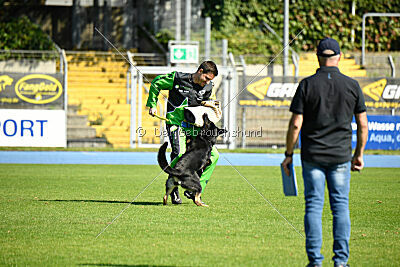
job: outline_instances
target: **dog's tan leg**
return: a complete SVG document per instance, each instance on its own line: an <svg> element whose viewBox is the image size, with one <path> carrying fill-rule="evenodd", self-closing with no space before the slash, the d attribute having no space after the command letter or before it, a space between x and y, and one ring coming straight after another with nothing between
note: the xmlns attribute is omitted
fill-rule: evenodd
<svg viewBox="0 0 400 267"><path fill-rule="evenodd" d="M171 193L174 188L176 187L174 183L174 179L173 177L169 177L166 182L166 192L163 198L163 205L167 205L168 197Z"/></svg>
<svg viewBox="0 0 400 267"><path fill-rule="evenodd" d="M205 205L207 204L202 203L201 198L200 200L201 193L196 193L195 196L195 204L198 206L208 207L208 205Z"/></svg>
<svg viewBox="0 0 400 267"><path fill-rule="evenodd" d="M163 205L167 205L168 197L168 196L166 193L163 198Z"/></svg>

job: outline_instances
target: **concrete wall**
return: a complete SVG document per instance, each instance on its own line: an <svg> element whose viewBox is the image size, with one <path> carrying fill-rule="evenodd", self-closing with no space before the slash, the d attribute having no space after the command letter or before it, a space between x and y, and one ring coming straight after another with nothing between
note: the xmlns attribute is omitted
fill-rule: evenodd
<svg viewBox="0 0 400 267"><path fill-rule="evenodd" d="M398 52L377 53L367 52L365 56L365 68L367 72L368 77L391 77L391 68L389 63L388 56L391 55L395 64L396 72L396 77L400 77L400 53ZM357 64L361 64L361 53L353 53L353 55Z"/></svg>
<svg viewBox="0 0 400 267"><path fill-rule="evenodd" d="M47 73L52 74L56 73L56 61L45 61L29 59L22 59L20 60L16 60L0 61L0 72L24 73Z"/></svg>

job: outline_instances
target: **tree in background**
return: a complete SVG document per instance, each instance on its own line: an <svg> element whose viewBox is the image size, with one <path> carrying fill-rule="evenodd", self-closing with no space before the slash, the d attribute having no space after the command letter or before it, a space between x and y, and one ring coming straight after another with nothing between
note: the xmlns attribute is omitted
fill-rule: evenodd
<svg viewBox="0 0 400 267"><path fill-rule="evenodd" d="M326 36L337 39L344 51L353 51L361 49L361 24L363 14L370 12L400 12L400 1L370 0L356 1L356 15L351 15L352 0L321 1L313 0L291 0L289 12L290 35L289 39L293 38L303 29L303 31L291 46L298 51L315 51L316 41ZM269 0L251 0L247 1L235 0L206 0L204 6L203 15L212 17L213 37L223 39L228 39L230 51L236 54L275 54L283 48L280 41L262 26L263 22L267 23L281 36L283 31L283 13L284 5L283 1ZM366 36L366 46L369 51L395 51L400 50L400 22L398 18L371 18L367 19ZM351 29L355 29L355 40L352 44Z"/></svg>
<svg viewBox="0 0 400 267"><path fill-rule="evenodd" d="M21 6L21 1L0 1L0 50L54 50L55 48L54 44L47 34L43 32L39 26L31 22L27 16L17 16L12 12L10 12L10 6Z"/></svg>

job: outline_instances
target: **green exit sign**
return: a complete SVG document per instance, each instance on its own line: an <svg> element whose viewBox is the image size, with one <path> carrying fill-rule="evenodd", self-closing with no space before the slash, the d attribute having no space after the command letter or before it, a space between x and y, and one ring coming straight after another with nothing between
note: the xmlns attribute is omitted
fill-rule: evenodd
<svg viewBox="0 0 400 267"><path fill-rule="evenodd" d="M198 46L196 45L171 45L170 48L170 62L173 63L198 63Z"/></svg>

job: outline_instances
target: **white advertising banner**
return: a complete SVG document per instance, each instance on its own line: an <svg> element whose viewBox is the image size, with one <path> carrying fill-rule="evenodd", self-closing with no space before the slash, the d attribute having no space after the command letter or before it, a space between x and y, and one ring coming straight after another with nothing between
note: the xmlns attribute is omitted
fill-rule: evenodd
<svg viewBox="0 0 400 267"><path fill-rule="evenodd" d="M64 110L39 110L17 109L0 109L0 146L19 147L66 147L66 116Z"/></svg>

